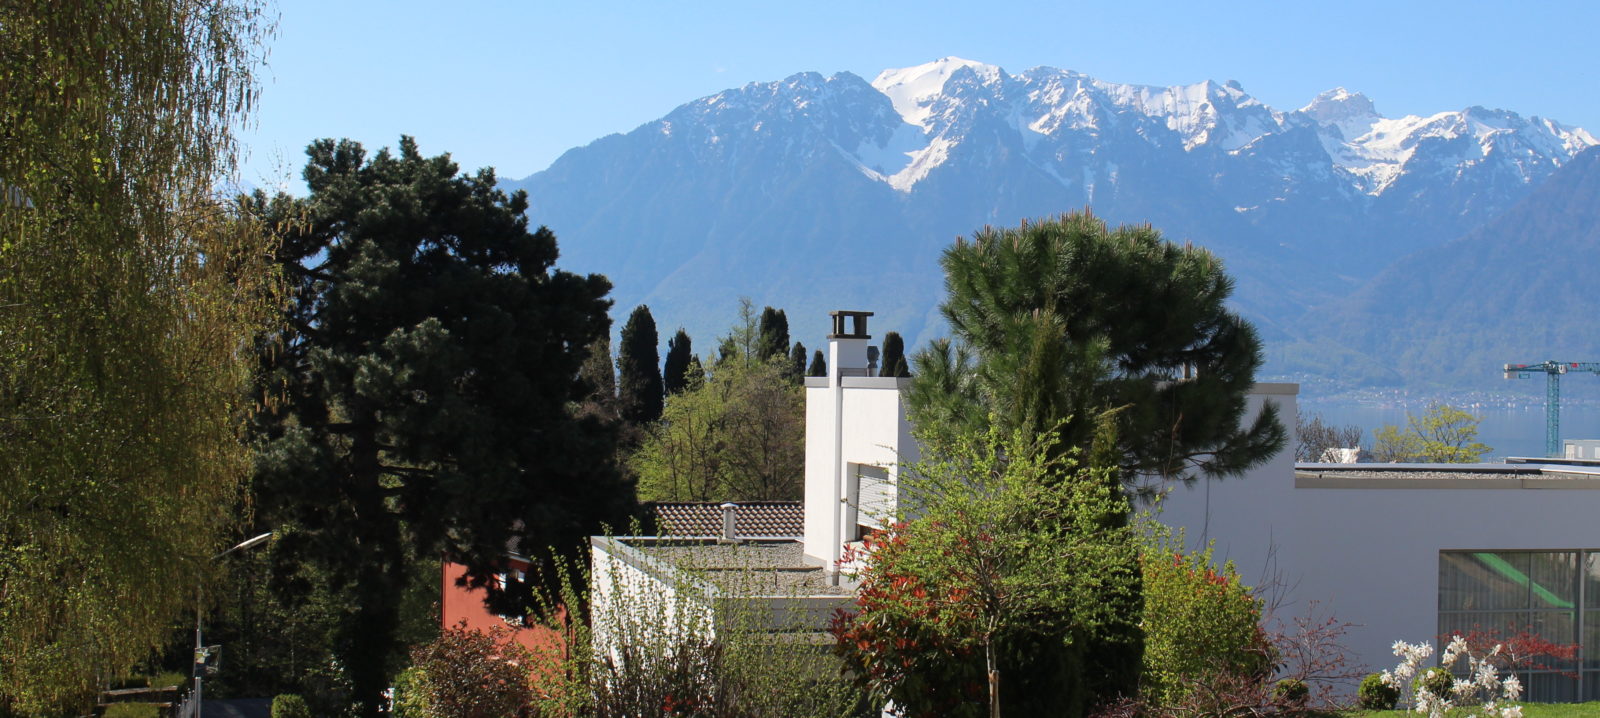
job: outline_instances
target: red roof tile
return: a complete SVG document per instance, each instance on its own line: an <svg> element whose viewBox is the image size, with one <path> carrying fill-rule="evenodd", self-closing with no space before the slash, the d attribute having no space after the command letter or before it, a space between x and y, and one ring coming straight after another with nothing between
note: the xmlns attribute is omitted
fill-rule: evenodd
<svg viewBox="0 0 1600 718"><path fill-rule="evenodd" d="M802 537L804 532L804 515L801 501L753 501L736 503L735 535L746 537ZM721 502L661 502L652 504L658 532L664 536L720 536L722 532L722 515Z"/></svg>

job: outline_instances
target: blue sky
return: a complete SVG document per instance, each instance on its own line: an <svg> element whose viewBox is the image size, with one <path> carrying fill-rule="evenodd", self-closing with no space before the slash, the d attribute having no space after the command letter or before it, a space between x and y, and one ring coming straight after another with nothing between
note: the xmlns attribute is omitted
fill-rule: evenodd
<svg viewBox="0 0 1600 718"><path fill-rule="evenodd" d="M683 102L753 81L775 80L800 71L853 72L869 80L884 68L910 66L950 55L996 64L1013 73L1038 65L1077 70L1108 81L1163 85L1234 79L1265 103L1284 110L1300 107L1321 91L1340 85L1368 95L1384 115L1425 114L1480 104L1548 117L1600 133L1600 88L1595 69L1594 27L1600 26L1600 3L1416 2L988 2L721 2L546 2L279 0L279 33L272 40L257 121L242 137L249 152L242 179L267 186L289 178L296 187L305 144L318 137L350 137L374 148L394 145L400 133L415 135L425 153L451 152L464 170L493 165L503 177L519 178L545 168L565 150L655 119Z"/></svg>

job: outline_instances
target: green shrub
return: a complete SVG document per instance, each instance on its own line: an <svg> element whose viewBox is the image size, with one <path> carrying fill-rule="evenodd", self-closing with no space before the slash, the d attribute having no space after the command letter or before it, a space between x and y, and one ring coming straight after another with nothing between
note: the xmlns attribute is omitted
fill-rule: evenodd
<svg viewBox="0 0 1600 718"><path fill-rule="evenodd" d="M1375 673L1366 676L1362 681L1358 690L1358 704L1360 708L1367 710L1393 710L1397 704L1400 697L1400 689L1385 682L1381 674Z"/></svg>
<svg viewBox="0 0 1600 718"><path fill-rule="evenodd" d="M270 710L271 718L311 718L311 713L307 704L301 696L294 694L280 694L274 698Z"/></svg>
<svg viewBox="0 0 1600 718"><path fill-rule="evenodd" d="M1259 676L1264 684L1272 663L1272 650L1259 625L1261 605L1240 579L1231 562L1219 569L1211 562L1211 550L1185 551L1183 535L1149 521L1150 536L1141 556L1144 595L1143 624L1145 635L1142 694L1152 706L1164 706L1179 702L1194 684L1216 676Z"/></svg>
<svg viewBox="0 0 1600 718"><path fill-rule="evenodd" d="M1425 689L1435 696L1447 698L1451 696L1454 683L1454 679L1448 670L1441 667L1433 667L1419 674L1413 682L1413 691Z"/></svg>
<svg viewBox="0 0 1600 718"><path fill-rule="evenodd" d="M1309 697L1310 689L1304 681L1294 678L1286 678L1278 681L1274 684L1273 694L1275 699L1280 702L1292 705L1303 705Z"/></svg>
<svg viewBox="0 0 1600 718"><path fill-rule="evenodd" d="M423 672L420 667L413 666L404 670L396 677L391 711L393 718L431 718L427 705Z"/></svg>
<svg viewBox="0 0 1600 718"><path fill-rule="evenodd" d="M156 704L130 703L114 703L108 706L103 714L104 718L160 718L161 714Z"/></svg>

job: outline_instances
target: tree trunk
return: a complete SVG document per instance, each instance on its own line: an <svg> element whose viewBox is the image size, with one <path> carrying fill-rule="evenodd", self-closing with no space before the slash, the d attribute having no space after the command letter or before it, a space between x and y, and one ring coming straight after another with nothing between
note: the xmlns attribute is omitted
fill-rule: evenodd
<svg viewBox="0 0 1600 718"><path fill-rule="evenodd" d="M989 691L990 718L1001 718L1001 712L999 691L1000 687L1000 675L996 665L994 647L991 639L986 639L984 643Z"/></svg>

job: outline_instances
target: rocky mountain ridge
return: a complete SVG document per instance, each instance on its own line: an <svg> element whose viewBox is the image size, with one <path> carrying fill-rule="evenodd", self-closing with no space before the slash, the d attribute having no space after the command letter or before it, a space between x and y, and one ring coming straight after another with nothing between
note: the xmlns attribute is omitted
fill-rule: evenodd
<svg viewBox="0 0 1600 718"><path fill-rule="evenodd" d="M533 220L551 226L561 238L567 267L611 275L620 307L649 302L662 324L686 326L698 339L723 330L739 295L787 309L800 337L822 334L825 310L843 307L877 309L879 328L899 330L915 343L942 331L935 309L943 291L937 253L953 239L986 224L1002 224L1087 207L1113 222L1150 222L1172 239L1205 245L1223 257L1238 280L1237 304L1273 343L1303 339L1308 310L1336 303L1406 254L1442 245L1505 212L1596 139L1588 132L1546 119L1475 107L1425 116L1385 118L1366 97L1338 87L1296 110L1276 110L1251 97L1238 82L1159 87L1112 83L1067 70L1039 67L1014 75L992 65L949 57L929 64L881 72L871 83L851 73L799 73L779 81L752 83L683 104L665 117L566 153L545 171L509 184L529 190Z"/></svg>

